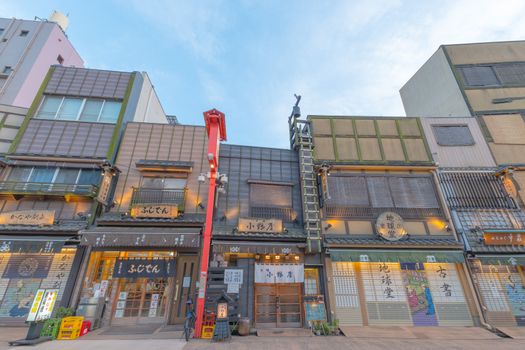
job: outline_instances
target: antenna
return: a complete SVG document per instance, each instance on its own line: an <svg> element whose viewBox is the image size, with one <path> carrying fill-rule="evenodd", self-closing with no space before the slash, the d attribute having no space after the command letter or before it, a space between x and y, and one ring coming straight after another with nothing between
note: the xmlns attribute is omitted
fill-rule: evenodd
<svg viewBox="0 0 525 350"><path fill-rule="evenodd" d="M299 104L301 99L301 95L294 94L295 99L296 97L296 102L294 106L293 107L292 112L290 116L290 120L293 116L293 118L299 118L301 115Z"/></svg>

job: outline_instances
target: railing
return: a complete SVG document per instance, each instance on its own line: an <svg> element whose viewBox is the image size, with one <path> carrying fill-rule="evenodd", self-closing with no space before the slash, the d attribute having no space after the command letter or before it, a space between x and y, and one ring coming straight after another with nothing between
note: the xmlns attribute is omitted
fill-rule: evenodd
<svg viewBox="0 0 525 350"><path fill-rule="evenodd" d="M98 187L93 185L62 184L60 183L44 183L22 182L2 181L0 184L0 194L27 195L41 195L56 196L73 195L95 197L98 191Z"/></svg>
<svg viewBox="0 0 525 350"><path fill-rule="evenodd" d="M131 205L146 204L171 204L178 205L179 211L183 211L186 197L186 193L187 189L162 189L140 188L135 188L134 186L131 201Z"/></svg>
<svg viewBox="0 0 525 350"><path fill-rule="evenodd" d="M272 219L280 219L285 222L291 222L296 218L296 214L292 208L267 207L250 207L250 216L255 218Z"/></svg>
<svg viewBox="0 0 525 350"><path fill-rule="evenodd" d="M358 207L325 206L325 216L328 218L377 218L382 213L386 211L393 211L405 218L437 217L443 217L444 214L441 208L381 208L359 207Z"/></svg>

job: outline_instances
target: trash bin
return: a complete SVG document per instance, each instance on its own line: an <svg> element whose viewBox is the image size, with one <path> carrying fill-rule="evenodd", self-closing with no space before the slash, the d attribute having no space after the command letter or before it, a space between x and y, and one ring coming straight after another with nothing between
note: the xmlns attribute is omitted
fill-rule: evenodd
<svg viewBox="0 0 525 350"><path fill-rule="evenodd" d="M239 319L238 332L239 335L244 336L249 335L250 331L250 319L247 317L243 317Z"/></svg>

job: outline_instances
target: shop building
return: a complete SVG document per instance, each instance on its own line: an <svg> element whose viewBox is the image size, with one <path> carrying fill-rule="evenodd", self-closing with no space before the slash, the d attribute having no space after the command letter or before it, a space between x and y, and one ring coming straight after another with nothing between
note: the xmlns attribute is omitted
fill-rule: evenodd
<svg viewBox="0 0 525 350"><path fill-rule="evenodd" d="M144 98L154 100L153 95L144 96L148 83L147 76L141 73L116 72L57 66L50 69L18 132L5 156L0 186L0 274L0 320L7 323L24 323L37 288L59 288L58 301L61 306L69 305L79 266L85 253L85 248L79 246L79 231L86 228L101 211L110 204L111 187L116 171L112 166L123 123L129 120L144 118ZM162 118L160 113L151 118Z"/></svg>
<svg viewBox="0 0 525 350"><path fill-rule="evenodd" d="M469 326L476 323L476 304L468 284L461 245L452 227L450 217L439 191L435 166L419 119L388 117L343 117L309 116L308 119L315 147L315 164L319 174L321 210L329 310L341 325L373 326L378 325L433 326Z"/></svg>
<svg viewBox="0 0 525 350"><path fill-rule="evenodd" d="M219 172L228 178L219 190L213 225L212 257L209 270L207 300L209 309L213 308L213 299L224 291L236 301L230 313L234 317L248 317L255 328L298 327L306 325L304 305L310 298L317 298L325 293L321 282L322 266L314 255L308 253L306 236L303 225L302 202L298 153L291 150L233 145L221 145Z"/></svg>
<svg viewBox="0 0 525 350"><path fill-rule="evenodd" d="M489 168L468 172L453 170L440 170L439 176L441 185L454 219L454 224L463 237L468 258L468 266L479 298L486 322L495 327L525 326L525 277L524 273L525 259L525 215L521 207L522 203L516 194L512 176L505 168Z"/></svg>
<svg viewBox="0 0 525 350"><path fill-rule="evenodd" d="M119 172L111 209L100 216L95 227L82 231L81 245L87 249L86 258L83 263L82 278L79 282L79 309L95 299L103 299L106 305L102 319L96 323L101 326L155 324L160 326L168 324L183 324L188 300L196 301L196 290L199 279L198 262L208 189L208 184L199 181L199 176L209 168L206 150L208 142L205 127L182 125L143 123L127 123L115 165Z"/></svg>

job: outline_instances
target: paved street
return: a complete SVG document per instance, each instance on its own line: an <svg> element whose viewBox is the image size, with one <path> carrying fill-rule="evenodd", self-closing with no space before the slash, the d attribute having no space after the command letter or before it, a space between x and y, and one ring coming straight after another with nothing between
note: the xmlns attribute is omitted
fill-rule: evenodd
<svg viewBox="0 0 525 350"><path fill-rule="evenodd" d="M524 349L525 340L519 339L500 338L491 333L479 328L460 328L452 327L447 331L446 327L438 328L372 327L367 328L355 327L346 331L351 331L350 336L324 337L303 337L272 336L258 337L254 336L244 337L234 337L232 341L221 343L214 343L202 340L193 340L188 343L180 339L179 334L171 339L159 339L158 335L122 335L116 336L112 339L95 334L91 334L74 341L56 341L48 342L32 347L17 347L21 349L52 350L145 350L177 350L181 349L188 350L222 349L226 350L319 350L360 349L373 350L377 349L400 350L416 349L420 350L433 349L461 350L502 349ZM8 349L7 340L20 337L23 332L21 328L0 328L1 349Z"/></svg>

